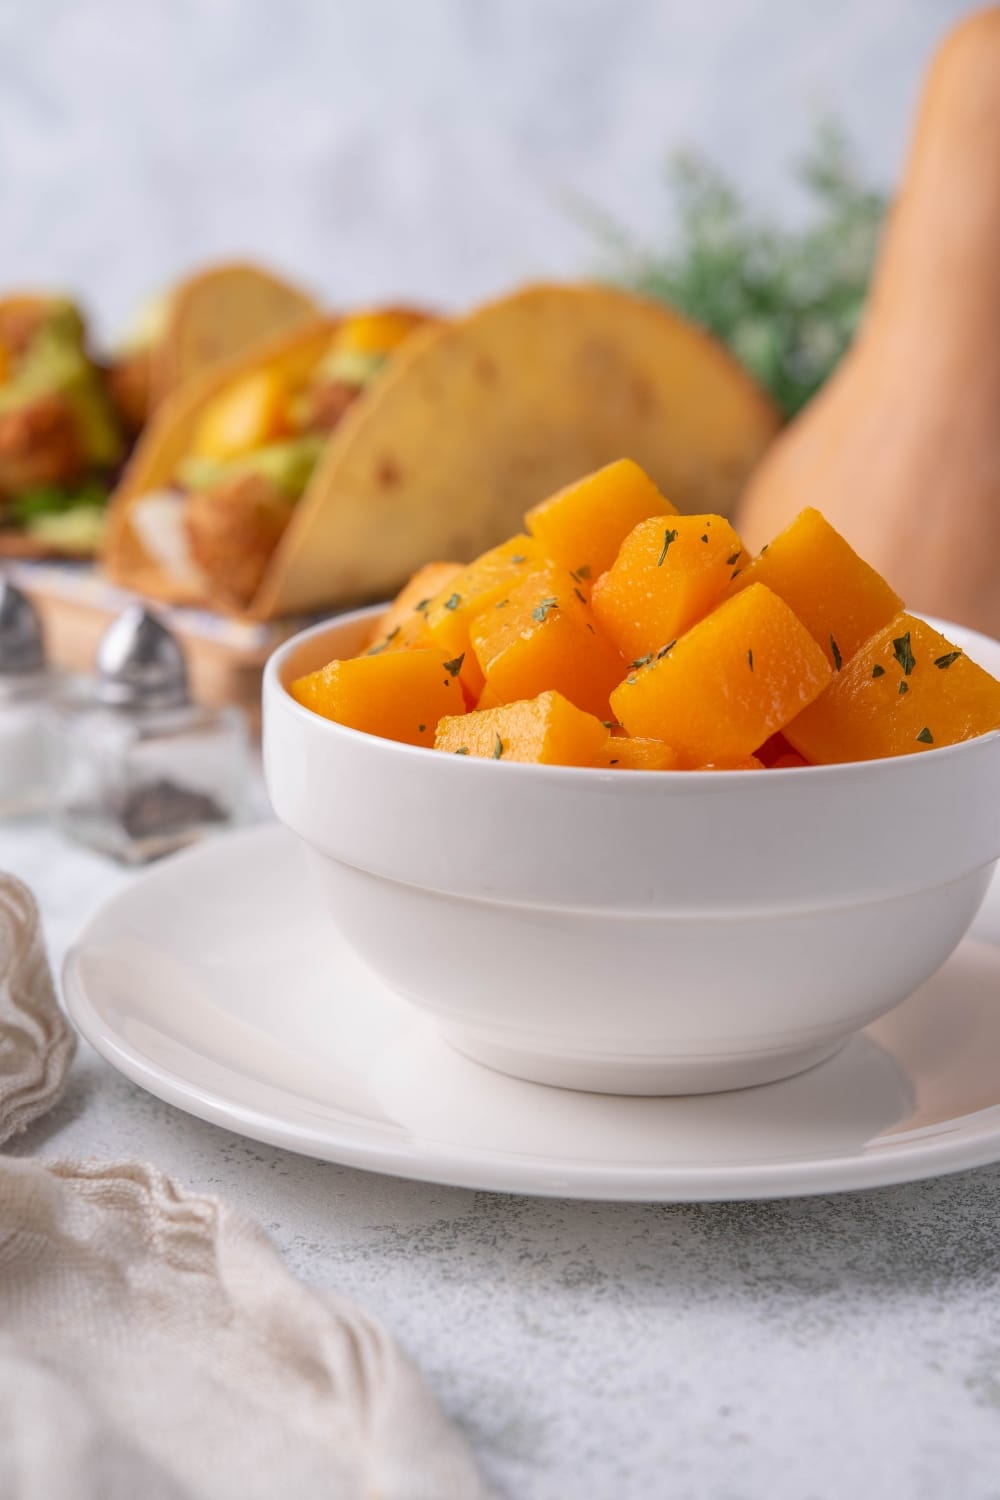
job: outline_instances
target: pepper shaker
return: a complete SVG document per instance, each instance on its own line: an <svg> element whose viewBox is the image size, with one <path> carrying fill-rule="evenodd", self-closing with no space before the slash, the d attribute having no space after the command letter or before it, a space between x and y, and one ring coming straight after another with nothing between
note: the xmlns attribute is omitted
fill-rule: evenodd
<svg viewBox="0 0 1000 1500"><path fill-rule="evenodd" d="M153 613L138 604L125 610L104 635L98 647L96 679L84 688L65 695L54 704L47 723L47 758L52 811L65 835L131 865L165 855L231 823L239 815L246 777L247 737L244 715L236 708L211 708L191 701L185 658L175 637Z"/></svg>
<svg viewBox="0 0 1000 1500"><path fill-rule="evenodd" d="M10 582L0 576L0 816L34 812L44 806L43 727L46 706L60 678L47 666L41 622L29 598Z"/></svg>

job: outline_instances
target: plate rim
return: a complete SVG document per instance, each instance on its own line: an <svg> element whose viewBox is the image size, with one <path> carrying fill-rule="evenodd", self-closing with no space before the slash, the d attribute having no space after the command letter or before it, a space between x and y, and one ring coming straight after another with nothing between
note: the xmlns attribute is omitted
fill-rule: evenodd
<svg viewBox="0 0 1000 1500"><path fill-rule="evenodd" d="M596 1201L667 1203L774 1200L898 1185L993 1164L1000 1159L1000 1104L949 1118L928 1138L925 1132L855 1154L760 1163L600 1165L472 1148L468 1149L403 1136L398 1146L358 1139L347 1125L312 1131L283 1120L271 1110L256 1111L153 1061L115 1032L92 1001L78 969L94 930L139 888L172 878L178 864L198 862L238 843L294 842L294 835L274 820L217 836L144 871L112 895L82 924L62 963L62 998L68 1014L83 1037L105 1061L145 1091L194 1117L248 1139L333 1164L450 1187L542 1197ZM992 1127L972 1133L955 1126L992 1116Z"/></svg>

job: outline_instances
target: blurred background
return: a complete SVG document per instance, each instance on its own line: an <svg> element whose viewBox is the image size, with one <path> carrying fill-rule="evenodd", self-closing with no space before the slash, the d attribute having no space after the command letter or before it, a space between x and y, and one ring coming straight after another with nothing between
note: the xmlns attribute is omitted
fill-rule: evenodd
<svg viewBox="0 0 1000 1500"><path fill-rule="evenodd" d="M860 183L888 189L898 172L921 71L939 37L972 6L953 0L845 0L833 6L794 0L625 0L199 0L103 0L91 6L72 0L9 1L0 7L0 198L3 226L1 285L65 286L83 297L103 338L120 333L142 298L189 267L233 253L258 255L336 304L399 296L459 307L527 278L602 273L639 249L666 254L678 236L678 196L668 184L667 163L680 148L697 148L757 213L794 225L810 209L795 168L826 119L840 127Z"/></svg>

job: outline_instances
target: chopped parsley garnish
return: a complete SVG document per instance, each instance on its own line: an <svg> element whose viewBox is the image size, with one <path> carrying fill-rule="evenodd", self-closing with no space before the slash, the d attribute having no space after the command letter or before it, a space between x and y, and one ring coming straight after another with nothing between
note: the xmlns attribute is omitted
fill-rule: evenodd
<svg viewBox="0 0 1000 1500"><path fill-rule="evenodd" d="M946 669L964 653L960 650L956 649L934 660L934 666L940 669Z"/></svg>
<svg viewBox="0 0 1000 1500"><path fill-rule="evenodd" d="M738 561L742 554L742 549L726 559L726 564L729 566L733 566Z"/></svg>
<svg viewBox="0 0 1000 1500"><path fill-rule="evenodd" d="M878 678L885 675L885 668L879 664L877 664L872 668L872 679Z"/></svg>
<svg viewBox="0 0 1000 1500"><path fill-rule="evenodd" d="M444 668L449 673L452 678L456 677L459 673L464 662L464 652L457 657L449 661L444 662Z"/></svg>
<svg viewBox="0 0 1000 1500"><path fill-rule="evenodd" d="M466 756L470 754L468 747L463 746L456 749L454 753L457 755L462 755Z"/></svg>
<svg viewBox="0 0 1000 1500"><path fill-rule="evenodd" d="M894 655L906 676L910 675L916 664L915 659L912 654L910 632L906 632L903 636L893 639L893 649Z"/></svg>
<svg viewBox="0 0 1000 1500"><path fill-rule="evenodd" d="M511 563L516 564L521 564L527 561L526 555L522 554L512 554L510 558Z"/></svg>
<svg viewBox="0 0 1000 1500"><path fill-rule="evenodd" d="M461 601L461 595L457 593L453 593L444 603L444 608L453 611L457 608Z"/></svg>
<svg viewBox="0 0 1000 1500"><path fill-rule="evenodd" d="M709 539L707 533L702 535L700 539L702 543L708 543Z"/></svg>
<svg viewBox="0 0 1000 1500"><path fill-rule="evenodd" d="M554 597L549 597L542 600L532 611L532 619L539 623L544 623L548 613L551 609L558 608L558 600Z"/></svg>
<svg viewBox="0 0 1000 1500"><path fill-rule="evenodd" d="M622 726L616 721L601 721L604 727L610 730L618 729Z"/></svg>
<svg viewBox="0 0 1000 1500"><path fill-rule="evenodd" d="M753 653L752 649L748 649L747 654L748 665L751 672L754 670Z"/></svg>
<svg viewBox="0 0 1000 1500"><path fill-rule="evenodd" d="M730 577L730 581L734 580L735 578L739 576L742 570L738 568L731 573Z"/></svg>
<svg viewBox="0 0 1000 1500"><path fill-rule="evenodd" d="M585 597L579 588L574 586L573 592L580 602L586 604L586 600Z"/></svg>
<svg viewBox="0 0 1000 1500"><path fill-rule="evenodd" d="M657 563L658 567L663 565L670 545L677 539L678 533L676 529L665 529L664 534L663 547Z"/></svg>
<svg viewBox="0 0 1000 1500"><path fill-rule="evenodd" d="M504 598L496 603L495 608L500 609L505 607L509 605L509 598Z"/></svg>
<svg viewBox="0 0 1000 1500"><path fill-rule="evenodd" d="M418 732L422 733L426 733L426 724L418 724Z"/></svg>
<svg viewBox="0 0 1000 1500"><path fill-rule="evenodd" d="M842 668L842 656L837 643L831 632L829 639L835 670L839 672Z"/></svg>
<svg viewBox="0 0 1000 1500"><path fill-rule="evenodd" d="M769 546L769 542L760 549L760 553L759 555L763 556L767 551Z"/></svg>
<svg viewBox="0 0 1000 1500"><path fill-rule="evenodd" d="M497 760L501 758L503 753L504 747L503 742L499 734L496 734L495 743L493 751L493 758Z"/></svg>
<svg viewBox="0 0 1000 1500"><path fill-rule="evenodd" d="M901 679L898 688L898 694L903 695L907 693L909 689L909 685L905 679Z"/></svg>
<svg viewBox="0 0 1000 1500"><path fill-rule="evenodd" d="M592 623L587 622L587 630L591 633L596 635L596 632Z"/></svg>
<svg viewBox="0 0 1000 1500"><path fill-rule="evenodd" d="M609 760L609 765L612 766L617 765L619 762L618 758L613 758Z"/></svg>
<svg viewBox="0 0 1000 1500"><path fill-rule="evenodd" d="M929 744L934 744L933 736L929 728L925 726L916 736L918 742Z"/></svg>
<svg viewBox="0 0 1000 1500"><path fill-rule="evenodd" d="M647 665L653 659L653 653L649 653L644 656L633 661L630 664L633 669L638 669Z"/></svg>
<svg viewBox="0 0 1000 1500"><path fill-rule="evenodd" d="M385 651L399 633L400 627L397 626L380 642L367 651L366 655L375 655Z"/></svg>
<svg viewBox="0 0 1000 1500"><path fill-rule="evenodd" d="M675 638L659 649L656 654L656 659L660 660L670 652L677 643L676 638Z"/></svg>
<svg viewBox="0 0 1000 1500"><path fill-rule="evenodd" d="M585 563L576 569L576 575L579 580L589 580L591 576L591 569L590 565Z"/></svg>
<svg viewBox="0 0 1000 1500"><path fill-rule="evenodd" d="M417 603L414 607L415 612L425 612L427 609L431 601L429 597Z"/></svg>

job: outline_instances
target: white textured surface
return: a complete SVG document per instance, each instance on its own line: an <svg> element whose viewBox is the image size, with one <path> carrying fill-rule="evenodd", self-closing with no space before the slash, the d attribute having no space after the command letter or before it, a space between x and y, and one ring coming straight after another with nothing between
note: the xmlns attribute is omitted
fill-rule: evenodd
<svg viewBox="0 0 1000 1500"><path fill-rule="evenodd" d="M3 210L2 284L23 280L68 285L88 295L106 331L119 329L141 298L189 264L234 252L258 252L338 301L405 295L461 304L528 277L586 272L600 256L571 209L573 198L593 201L645 237L661 233L667 211L661 176L667 154L684 144L705 148L755 198L787 206L793 195L787 172L817 116L830 111L843 121L872 177L888 184L895 178L920 73L937 38L970 6L966 0L845 0L834 6L788 0L360 0L30 0L0 4L0 182Z"/></svg>
<svg viewBox="0 0 1000 1500"><path fill-rule="evenodd" d="M23 1154L136 1155L152 1160L190 1187L217 1192L253 1213L275 1238L289 1265L307 1280L357 1298L387 1322L418 1360L445 1406L470 1436L500 1493L512 1500L620 1500L664 1494L675 1500L840 1500L848 1494L891 1500L997 1500L1000 1451L1000 1167L920 1185L820 1199L743 1205L652 1207L538 1201L423 1186L312 1162L239 1139L183 1115L131 1086L84 1047L64 1104L16 1145ZM80 922L128 877L102 861L68 847L39 825L0 826L0 862L31 882L40 898L57 958Z"/></svg>

